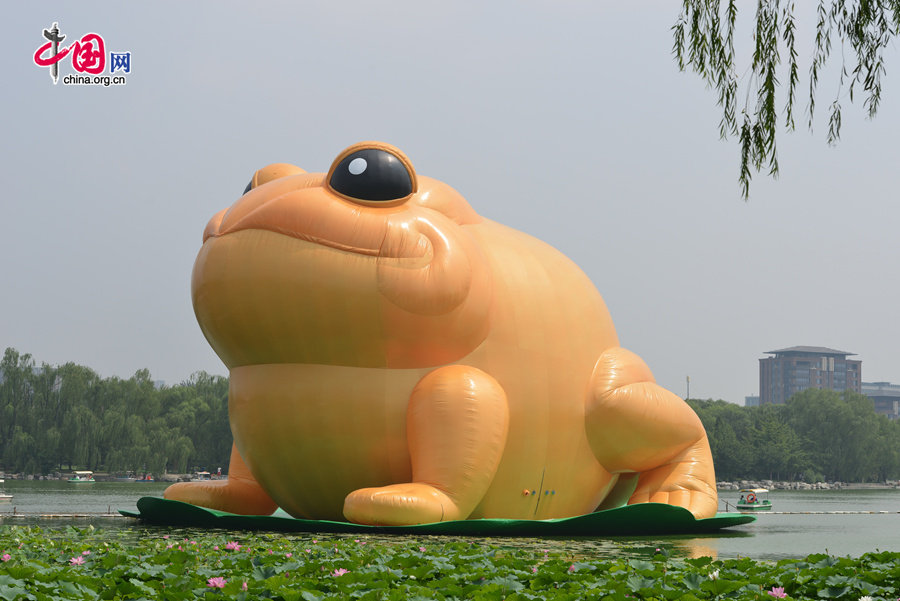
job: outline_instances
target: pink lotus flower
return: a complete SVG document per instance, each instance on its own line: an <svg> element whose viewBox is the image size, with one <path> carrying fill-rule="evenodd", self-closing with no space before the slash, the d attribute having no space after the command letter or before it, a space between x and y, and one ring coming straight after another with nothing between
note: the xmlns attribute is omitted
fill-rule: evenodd
<svg viewBox="0 0 900 601"><path fill-rule="evenodd" d="M574 564L571 564L568 569L568 572L573 573L576 569Z"/></svg>
<svg viewBox="0 0 900 601"><path fill-rule="evenodd" d="M241 587L243 591L247 591L248 589L248 584L245 580L242 584L242 587Z"/></svg>
<svg viewBox="0 0 900 601"><path fill-rule="evenodd" d="M349 573L349 570L342 568L338 568L330 574L334 577L338 577L343 575Z"/></svg>
<svg viewBox="0 0 900 601"><path fill-rule="evenodd" d="M234 541L229 541L224 547L228 550L233 550L237 551L241 549L241 545Z"/></svg>
<svg viewBox="0 0 900 601"><path fill-rule="evenodd" d="M288 553L285 553L286 558L290 558L292 557L292 553L290 552L286 552Z"/></svg>
<svg viewBox="0 0 900 601"><path fill-rule="evenodd" d="M77 556L75 557L74 557L69 560L70 564L70 565L75 566L84 564L85 561L83 556Z"/></svg>
<svg viewBox="0 0 900 601"><path fill-rule="evenodd" d="M227 583L227 582L223 577L215 577L207 579L207 586L211 588L216 588L223 589Z"/></svg>
<svg viewBox="0 0 900 601"><path fill-rule="evenodd" d="M91 552L90 550L86 550L82 552L82 555L86 556L91 554Z"/></svg>
<svg viewBox="0 0 900 601"><path fill-rule="evenodd" d="M11 555L7 553L1 556L0 557L0 561L6 562L10 560L11 559Z"/></svg>
<svg viewBox="0 0 900 601"><path fill-rule="evenodd" d="M538 572L538 568L536 566L532 568L532 573L536 573Z"/></svg>
<svg viewBox="0 0 900 601"><path fill-rule="evenodd" d="M769 592L768 590L768 595L779 599L788 597L784 591L784 587L773 587Z"/></svg>
<svg viewBox="0 0 900 601"><path fill-rule="evenodd" d="M426 552L426 547L422 546L420 546L419 549L420 552Z"/></svg>

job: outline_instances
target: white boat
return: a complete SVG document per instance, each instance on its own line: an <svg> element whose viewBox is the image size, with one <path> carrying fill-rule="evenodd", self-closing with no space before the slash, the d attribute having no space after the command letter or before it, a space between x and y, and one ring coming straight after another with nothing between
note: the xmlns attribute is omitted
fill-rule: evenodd
<svg viewBox="0 0 900 601"><path fill-rule="evenodd" d="M740 499L737 504L737 509L742 512L771 510L772 506L767 496L769 491L763 488L754 488L750 489L742 489L740 492Z"/></svg>
<svg viewBox="0 0 900 601"><path fill-rule="evenodd" d="M92 471L74 471L73 476L68 479L68 482L73 483L91 483L95 482Z"/></svg>
<svg viewBox="0 0 900 601"><path fill-rule="evenodd" d="M1 491L0 492L0 502L5 502L10 501L13 497L13 495L5 493Z"/></svg>

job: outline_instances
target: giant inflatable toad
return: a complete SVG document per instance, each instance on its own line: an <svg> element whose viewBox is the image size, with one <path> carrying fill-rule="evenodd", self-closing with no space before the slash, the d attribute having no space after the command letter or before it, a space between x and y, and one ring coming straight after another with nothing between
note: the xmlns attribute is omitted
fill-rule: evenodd
<svg viewBox="0 0 900 601"><path fill-rule="evenodd" d="M651 372L639 357L619 346L615 329L601 296L581 270L555 249L532 237L479 216L459 193L444 183L417 174L401 150L380 142L363 142L340 152L325 175L281 163L257 171L241 199L208 223L192 277L192 302L203 334L230 371L229 413L234 440L228 480L172 485L165 497L240 514L268 514L279 506L295 517L397 525L480 518L542 519L573 516L631 503L654 502L683 506L699 518L715 515L717 502L713 465L706 433L696 415L679 397L655 384Z"/></svg>

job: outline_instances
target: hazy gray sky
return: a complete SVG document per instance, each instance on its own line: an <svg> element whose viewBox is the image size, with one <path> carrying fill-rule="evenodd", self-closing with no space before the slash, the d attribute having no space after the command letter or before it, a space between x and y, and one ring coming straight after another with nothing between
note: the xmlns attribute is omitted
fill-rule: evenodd
<svg viewBox="0 0 900 601"><path fill-rule="evenodd" d="M780 138L781 179L755 178L749 203L739 197L737 145L717 139L719 114L713 94L696 75L679 72L671 56L671 31L681 3L673 2L196 2L162 2L18 2L6 8L2 41L2 171L0 345L32 354L38 362L84 364L104 376L129 377L141 367L173 385L198 370L226 374L195 323L189 292L190 273L207 219L236 200L255 169L273 162L290 162L312 171L326 171L337 152L357 141L377 138L405 150L419 173L442 179L459 190L479 213L554 244L583 268L605 297L623 345L643 356L661 384L684 396L686 375L691 378L691 396L739 402L758 391L758 361L765 351L796 345L827 346L855 353L863 362L863 379L899 382L898 180L900 117L900 57L892 47L880 115L872 122L845 98L843 139L836 148L825 145L825 110L835 92L836 80L822 81L816 129ZM132 52L126 86L64 86L62 77L75 73L68 58L60 63L60 84L31 59L54 20L69 43L92 31L103 36L108 51ZM804 75L811 50L808 18L799 48ZM746 45L751 32L744 27L738 34Z"/></svg>

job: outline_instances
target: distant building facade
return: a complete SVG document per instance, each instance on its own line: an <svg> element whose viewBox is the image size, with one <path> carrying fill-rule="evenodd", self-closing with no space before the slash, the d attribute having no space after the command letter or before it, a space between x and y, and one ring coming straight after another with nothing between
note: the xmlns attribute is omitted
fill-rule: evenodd
<svg viewBox="0 0 900 601"><path fill-rule="evenodd" d="M744 403L744 407L755 407L759 406L760 402L760 397L757 395L752 395L750 396L745 396Z"/></svg>
<svg viewBox="0 0 900 601"><path fill-rule="evenodd" d="M862 382L862 393L872 399L874 403L876 413L885 415L891 419L900 419L900 384L893 384L889 382Z"/></svg>
<svg viewBox="0 0 900 601"><path fill-rule="evenodd" d="M839 391L850 390L861 394L861 361L846 358L856 354L824 347L796 346L764 353L775 356L760 359L760 405L769 404L784 404L792 395L807 389L827 389Z"/></svg>

